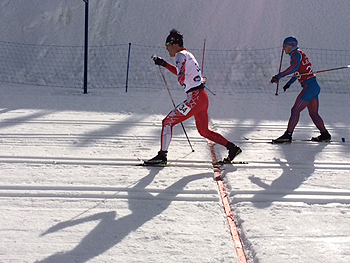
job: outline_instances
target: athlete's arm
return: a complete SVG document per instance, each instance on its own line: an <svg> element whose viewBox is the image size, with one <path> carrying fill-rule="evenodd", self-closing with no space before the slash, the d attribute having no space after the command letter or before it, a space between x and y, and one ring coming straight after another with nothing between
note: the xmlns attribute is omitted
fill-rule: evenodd
<svg viewBox="0 0 350 263"><path fill-rule="evenodd" d="M178 81L181 86L183 85L185 81L186 67L186 56L184 54L178 53L176 55L176 65L177 71Z"/></svg>
<svg viewBox="0 0 350 263"><path fill-rule="evenodd" d="M291 54L291 65L287 69L282 72L281 72L277 75L279 79L286 76L294 73L299 69L301 61L301 54L298 52L296 51ZM295 81L294 79L293 83Z"/></svg>
<svg viewBox="0 0 350 263"><path fill-rule="evenodd" d="M291 85L297 80L297 77L293 76L286 84L290 86Z"/></svg>
<svg viewBox="0 0 350 263"><path fill-rule="evenodd" d="M169 63L168 62L165 68L175 75L177 75L177 70L176 66L173 65Z"/></svg>

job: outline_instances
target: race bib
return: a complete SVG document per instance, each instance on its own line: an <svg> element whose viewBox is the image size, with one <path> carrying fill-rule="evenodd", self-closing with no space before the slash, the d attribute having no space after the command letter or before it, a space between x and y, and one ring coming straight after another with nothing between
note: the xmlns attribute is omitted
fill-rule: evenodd
<svg viewBox="0 0 350 263"><path fill-rule="evenodd" d="M184 103L181 103L181 104L176 107L176 108L179 112L185 116L190 112L191 108Z"/></svg>

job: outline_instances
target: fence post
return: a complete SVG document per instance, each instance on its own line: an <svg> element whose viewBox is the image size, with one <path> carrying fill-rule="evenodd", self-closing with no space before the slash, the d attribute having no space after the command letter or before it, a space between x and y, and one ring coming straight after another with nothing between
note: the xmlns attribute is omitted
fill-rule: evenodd
<svg viewBox="0 0 350 263"><path fill-rule="evenodd" d="M128 81L129 69L130 55L131 47L131 43L129 43L128 54L127 66L126 81L126 88L125 92L129 91L128 90Z"/></svg>
<svg viewBox="0 0 350 263"><path fill-rule="evenodd" d="M85 35L84 54L84 94L87 94L87 83L88 59L88 14L89 4L89 0L83 0L85 3Z"/></svg>

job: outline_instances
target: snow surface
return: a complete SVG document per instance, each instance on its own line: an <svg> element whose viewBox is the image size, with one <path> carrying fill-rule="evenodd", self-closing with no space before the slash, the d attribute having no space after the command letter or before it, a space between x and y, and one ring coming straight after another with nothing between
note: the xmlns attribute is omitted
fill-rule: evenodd
<svg viewBox="0 0 350 263"><path fill-rule="evenodd" d="M80 90L2 84L0 102L0 171L1 175L0 196L1 262L238 262L234 246L220 201L210 162L211 158L207 141L197 133L192 119L184 123L195 150L192 154L180 125L175 127L173 140L169 152L170 167L150 168L133 166L143 160L154 156L159 149L159 137L162 119L171 108L171 102L166 91L161 91L156 102L151 92L124 92L120 90L96 90L84 95ZM322 95L320 112L333 136L333 143L315 143L300 141L287 145L270 145L267 141L282 134L296 93L285 93L278 96L264 94L210 95L210 126L241 146L243 152L236 160L250 161L248 165L226 165L223 175L249 262L350 262L350 192L349 171L350 167L349 142L342 143L341 138L350 138L350 117L343 112L348 106L348 95L332 94ZM299 141L318 134L305 111L293 137ZM227 155L224 147L215 145L218 158ZM183 91L173 92L174 99L180 103L184 97Z"/></svg>
<svg viewBox="0 0 350 263"><path fill-rule="evenodd" d="M210 152L206 140L198 135L192 118L184 123L195 152L191 151L180 125L174 128L174 136L169 153L170 166L163 168L147 168L134 165L155 155L159 149L161 121L171 108L171 101L164 87L156 93L142 90L125 92L117 89L91 89L88 94L82 94L82 90L7 84L0 85L0 262L41 262L45 263L80 262L238 262L235 250L213 176ZM288 92L279 95L246 93L210 95L210 127L242 147L243 153L236 159L250 162L243 165L226 166L223 175L235 217L249 262L273 263L311 262L350 263L350 166L349 143L350 137L349 94L320 94L320 113L334 140L330 143L314 143L303 141L319 134L305 110L293 135L297 141L289 145L273 145L266 143L284 132L299 87L296 83ZM133 43L162 46L169 30L174 27L185 33L185 46L192 48L201 48L206 37L208 49L228 49L250 47L266 48L280 46L284 37L294 34L305 47L347 49L349 41L348 11L350 4L349 0L319 1L281 1L269 0L261 1L215 0L202 1L136 0L130 1L90 0L90 45L100 45ZM0 40L31 44L83 45L84 13L84 1L24 0L3 0L0 4ZM185 96L182 91L172 91L176 103L181 102ZM227 153L224 147L215 145L218 157L224 157Z"/></svg>

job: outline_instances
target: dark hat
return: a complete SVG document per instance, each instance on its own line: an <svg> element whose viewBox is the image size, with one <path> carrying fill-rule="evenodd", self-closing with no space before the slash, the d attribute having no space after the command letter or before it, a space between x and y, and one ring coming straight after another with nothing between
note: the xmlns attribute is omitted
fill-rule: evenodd
<svg viewBox="0 0 350 263"><path fill-rule="evenodd" d="M175 29L172 29L169 34L167 38L166 39L166 45L173 44L177 44L181 47L183 47L183 36L180 32Z"/></svg>
<svg viewBox="0 0 350 263"><path fill-rule="evenodd" d="M287 45L292 46L294 47L298 45L298 42L296 38L292 36L285 38L284 42L283 40L283 45Z"/></svg>

